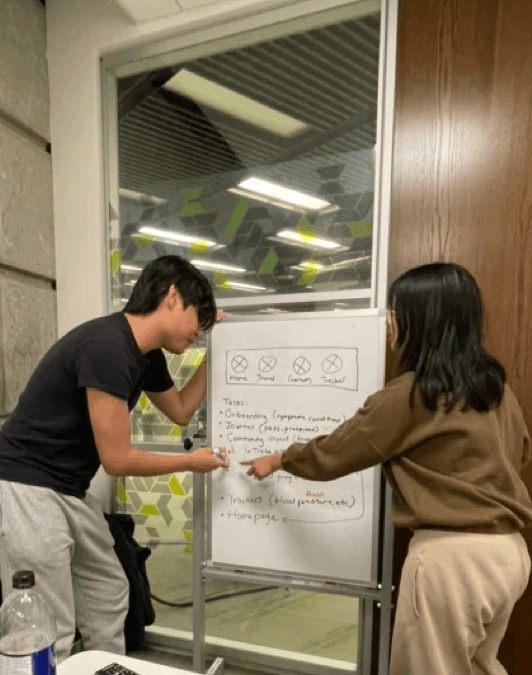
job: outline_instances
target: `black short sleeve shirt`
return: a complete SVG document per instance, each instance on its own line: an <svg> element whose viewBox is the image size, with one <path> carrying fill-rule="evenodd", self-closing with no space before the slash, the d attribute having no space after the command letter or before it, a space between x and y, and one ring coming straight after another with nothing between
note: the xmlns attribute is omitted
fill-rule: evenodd
<svg viewBox="0 0 532 675"><path fill-rule="evenodd" d="M95 388L127 401L130 410L134 407L142 391L162 392L173 386L164 355L160 349L143 354L139 350L124 313L117 313L89 321L75 328L57 341L44 356L32 375L20 397L18 405L0 432L0 479L47 487L68 495L83 497L100 464L88 414L86 388Z"/></svg>

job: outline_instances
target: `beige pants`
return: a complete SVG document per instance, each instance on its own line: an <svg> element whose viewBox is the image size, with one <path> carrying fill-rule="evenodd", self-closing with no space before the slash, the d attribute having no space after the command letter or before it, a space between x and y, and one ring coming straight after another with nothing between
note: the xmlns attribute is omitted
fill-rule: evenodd
<svg viewBox="0 0 532 675"><path fill-rule="evenodd" d="M395 675L504 675L506 671L496 657L515 603L523 593L528 583L531 563L525 541L520 534L501 535L460 533L431 530L420 530L413 536L402 573L392 645L390 674Z"/></svg>
<svg viewBox="0 0 532 675"><path fill-rule="evenodd" d="M129 585L121 565L113 549L114 541L97 500L89 494L83 499L59 494L49 489L0 480L0 563L2 590L5 598L10 591L12 574L21 568L35 571L36 587L44 597L56 620L57 628L56 653L58 664L69 656L77 627L81 633L84 648L124 654L124 624L128 607Z"/></svg>

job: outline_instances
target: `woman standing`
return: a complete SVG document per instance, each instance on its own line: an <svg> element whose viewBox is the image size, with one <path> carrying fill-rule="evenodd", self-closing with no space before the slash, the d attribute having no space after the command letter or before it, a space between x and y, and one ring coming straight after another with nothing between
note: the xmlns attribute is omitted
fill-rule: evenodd
<svg viewBox="0 0 532 675"><path fill-rule="evenodd" d="M530 558L520 530L532 524L532 502L519 473L531 457L530 439L518 402L506 382L504 367L482 347L483 312L479 289L471 274L456 264L434 263L411 269L393 281L389 291L387 323L391 347L398 352L396 375L385 388L369 397L358 412L330 434L246 462L248 474L260 480L280 469L309 480L331 480L381 463L393 490L393 524L414 530L401 578L391 653L391 675L501 675L506 672L496 657L515 603L524 592L530 575Z"/></svg>

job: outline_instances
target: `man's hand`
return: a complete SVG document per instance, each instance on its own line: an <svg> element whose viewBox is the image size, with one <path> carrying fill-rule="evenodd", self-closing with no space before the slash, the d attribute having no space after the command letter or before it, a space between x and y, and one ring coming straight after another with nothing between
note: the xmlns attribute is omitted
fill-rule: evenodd
<svg viewBox="0 0 532 675"><path fill-rule="evenodd" d="M187 458L192 461L189 470L201 473L208 473L219 467L228 468L229 464L226 451L223 447L219 449L219 454L214 454L212 447L202 447L191 453Z"/></svg>
<svg viewBox="0 0 532 675"><path fill-rule="evenodd" d="M282 453L278 452L278 453L260 456L253 459L239 462L241 465L250 467L247 472L248 475L253 476L258 480L261 480L282 468Z"/></svg>
<svg viewBox="0 0 532 675"><path fill-rule="evenodd" d="M216 316L215 320L217 324L220 322L231 315L231 314L220 308L218 308L216 312Z"/></svg>

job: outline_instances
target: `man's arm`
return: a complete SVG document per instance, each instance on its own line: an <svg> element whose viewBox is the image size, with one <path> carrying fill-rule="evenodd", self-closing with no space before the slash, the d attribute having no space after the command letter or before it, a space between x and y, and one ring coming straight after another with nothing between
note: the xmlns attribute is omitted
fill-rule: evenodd
<svg viewBox="0 0 532 675"><path fill-rule="evenodd" d="M87 388L87 401L90 420L99 457L104 470L111 476L156 476L185 471L209 472L221 466L227 466L225 455L220 459L214 456L208 447L200 448L194 452L186 455L161 455L151 452L140 451L130 446L129 412L127 402L97 389Z"/></svg>
<svg viewBox="0 0 532 675"><path fill-rule="evenodd" d="M206 359L205 357L190 379L181 390L173 387L163 392L145 392L151 402L173 422L182 426L186 426L204 398L206 391Z"/></svg>

